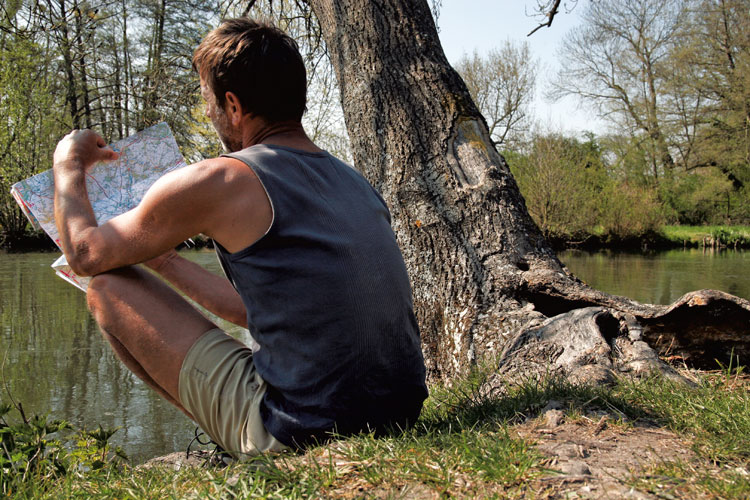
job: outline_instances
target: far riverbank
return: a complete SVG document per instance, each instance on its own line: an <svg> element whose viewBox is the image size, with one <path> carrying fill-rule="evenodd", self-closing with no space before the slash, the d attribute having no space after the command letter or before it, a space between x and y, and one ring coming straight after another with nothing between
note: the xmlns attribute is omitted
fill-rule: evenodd
<svg viewBox="0 0 750 500"><path fill-rule="evenodd" d="M596 250L612 249L617 250L649 251L682 248L750 249L750 226L743 225L695 226L675 226L664 226L658 230L639 235L625 236L606 234L598 234L595 230L588 234L578 235L553 235L548 237L553 248L558 251L569 249ZM13 239L7 238L0 243L0 251L15 253L54 251L58 249L43 232L37 232ZM194 241L195 248L204 248L212 246L206 237L196 237Z"/></svg>
<svg viewBox="0 0 750 500"><path fill-rule="evenodd" d="M604 250L608 249L642 251L666 250L680 248L744 249L750 248L750 226L739 225L733 226L726 225L712 226L664 226L658 230L635 236L622 236L607 234L598 234L594 232L576 237L568 235L550 237L551 246L558 251L570 249L595 250Z"/></svg>

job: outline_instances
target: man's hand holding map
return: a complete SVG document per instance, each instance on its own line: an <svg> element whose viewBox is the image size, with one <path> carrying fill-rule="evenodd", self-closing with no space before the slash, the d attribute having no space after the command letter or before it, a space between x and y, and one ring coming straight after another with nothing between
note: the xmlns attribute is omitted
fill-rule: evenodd
<svg viewBox="0 0 750 500"><path fill-rule="evenodd" d="M137 206L146 192L155 181L166 173L186 165L170 129L166 123L161 123L112 144L111 148L119 153L119 158L111 162L101 162L88 169L86 182L88 194L98 225ZM35 228L44 230L60 249L61 245L54 215L54 182L52 169L12 185L11 193ZM52 265L58 275L85 291L90 278L76 276L67 264L65 257L61 256Z"/></svg>

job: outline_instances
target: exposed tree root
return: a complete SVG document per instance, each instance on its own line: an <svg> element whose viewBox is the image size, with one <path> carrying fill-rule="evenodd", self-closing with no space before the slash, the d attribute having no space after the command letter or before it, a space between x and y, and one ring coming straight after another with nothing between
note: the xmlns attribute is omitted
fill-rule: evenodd
<svg viewBox="0 0 750 500"><path fill-rule="evenodd" d="M525 295L543 315L553 315L542 322L532 321L507 342L498 362L498 375L506 380L555 373L579 382L608 383L617 373L642 374L657 371L671 378L686 381L659 357L670 358L694 368L709 369L717 368L718 364L747 365L750 353L750 301L715 290L701 290L688 293L669 306L644 304L592 289L571 275L538 272L527 274Z"/></svg>
<svg viewBox="0 0 750 500"><path fill-rule="evenodd" d="M735 358L733 363L745 365L750 362L750 301L717 290L699 290L684 295L670 306L655 306L654 314L636 318L643 326L643 339L665 356L681 357L690 367L704 369L716 369L718 361L725 365L729 365L731 355Z"/></svg>
<svg viewBox="0 0 750 500"><path fill-rule="evenodd" d="M637 335L632 335L628 323L633 326L632 320L621 313L600 307L588 307L560 314L544 321L539 325L521 330L508 344L498 361L497 375L506 380L518 380L530 377L541 377L553 374L563 376L576 383L606 384L614 381L615 375L621 373L645 374L657 371L671 378L684 381L670 366L660 360L656 353Z"/></svg>

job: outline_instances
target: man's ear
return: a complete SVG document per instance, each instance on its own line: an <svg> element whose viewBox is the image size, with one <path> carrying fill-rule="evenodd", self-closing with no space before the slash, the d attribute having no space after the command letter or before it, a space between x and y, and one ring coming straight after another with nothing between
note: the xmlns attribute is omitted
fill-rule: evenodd
<svg viewBox="0 0 750 500"><path fill-rule="evenodd" d="M241 103L237 95L230 91L225 92L225 111L230 123L234 126L239 126L243 115L245 114Z"/></svg>

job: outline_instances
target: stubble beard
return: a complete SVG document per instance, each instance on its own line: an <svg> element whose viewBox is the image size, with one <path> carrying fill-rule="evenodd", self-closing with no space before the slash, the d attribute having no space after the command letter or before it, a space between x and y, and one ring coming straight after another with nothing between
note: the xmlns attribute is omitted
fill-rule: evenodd
<svg viewBox="0 0 750 500"><path fill-rule="evenodd" d="M216 131L225 153L233 153L239 151L243 149L241 141L237 139L234 139L227 134L218 129L219 128L214 127Z"/></svg>
<svg viewBox="0 0 750 500"><path fill-rule="evenodd" d="M239 151L243 149L241 140L237 138L232 137L229 132L231 128L225 113L221 110L215 120L211 120L213 128L216 132L225 153L231 153Z"/></svg>
<svg viewBox="0 0 750 500"><path fill-rule="evenodd" d="M227 137L222 134L217 134L219 135L219 139L222 145L223 151L225 153L233 153L238 151L242 149L241 145L236 142L232 141Z"/></svg>

